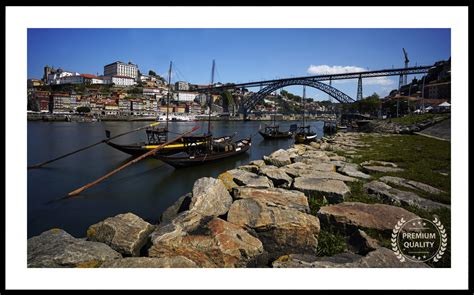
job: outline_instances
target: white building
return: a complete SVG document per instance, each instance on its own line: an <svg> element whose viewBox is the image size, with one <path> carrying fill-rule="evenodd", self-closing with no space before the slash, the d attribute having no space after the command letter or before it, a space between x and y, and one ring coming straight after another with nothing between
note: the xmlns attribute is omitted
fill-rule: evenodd
<svg viewBox="0 0 474 295"><path fill-rule="evenodd" d="M175 83L176 89L179 91L188 91L190 88L190 84L187 82L181 81L179 81Z"/></svg>
<svg viewBox="0 0 474 295"><path fill-rule="evenodd" d="M138 66L130 62L128 63L129 64L118 61L115 62L104 66L104 76L124 76L132 78L135 80L139 79L138 78Z"/></svg>
<svg viewBox="0 0 474 295"><path fill-rule="evenodd" d="M176 101L183 102L192 102L197 97L199 93L195 92L176 92L174 96Z"/></svg>
<svg viewBox="0 0 474 295"><path fill-rule="evenodd" d="M64 78L74 76L79 76L79 73L75 72L67 71L61 70L63 69L58 69L53 72L49 73L46 78L46 84L50 85L65 84L60 82L62 82Z"/></svg>
<svg viewBox="0 0 474 295"><path fill-rule="evenodd" d="M112 84L112 83L116 86L126 87L127 86L132 86L136 84L135 80L132 78L125 76L113 75L115 76L103 76L102 78L104 82L104 84Z"/></svg>

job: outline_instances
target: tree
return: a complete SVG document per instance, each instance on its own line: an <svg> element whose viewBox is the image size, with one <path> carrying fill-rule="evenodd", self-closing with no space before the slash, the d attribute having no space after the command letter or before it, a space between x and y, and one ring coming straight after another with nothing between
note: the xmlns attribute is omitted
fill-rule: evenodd
<svg viewBox="0 0 474 295"><path fill-rule="evenodd" d="M153 76L157 76L156 72L152 70L149 70L148 75Z"/></svg>
<svg viewBox="0 0 474 295"><path fill-rule="evenodd" d="M85 113L89 113L91 110L90 108L85 106L80 106L82 107L78 107L76 110L77 112L81 114Z"/></svg>

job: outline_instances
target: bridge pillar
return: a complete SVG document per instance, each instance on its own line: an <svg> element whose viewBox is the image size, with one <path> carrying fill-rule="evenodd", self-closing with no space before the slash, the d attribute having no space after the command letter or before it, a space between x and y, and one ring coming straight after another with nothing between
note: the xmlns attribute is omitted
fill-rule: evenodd
<svg viewBox="0 0 474 295"><path fill-rule="evenodd" d="M361 100L363 99L362 82L362 76L360 75L358 79L358 85L357 96L357 100Z"/></svg>

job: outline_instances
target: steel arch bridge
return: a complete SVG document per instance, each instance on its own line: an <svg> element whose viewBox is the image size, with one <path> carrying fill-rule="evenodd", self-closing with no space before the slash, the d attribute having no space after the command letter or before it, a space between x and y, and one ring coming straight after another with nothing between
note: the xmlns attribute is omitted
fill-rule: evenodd
<svg viewBox="0 0 474 295"><path fill-rule="evenodd" d="M328 94L335 99L341 103L350 103L356 101L346 94L328 84L317 81L301 78L297 78L293 79L289 79L277 81L273 83L268 85L241 102L239 111L246 116L250 110L254 108L255 104L263 100L266 96L279 89L289 86L298 85L302 85L312 87L322 91Z"/></svg>

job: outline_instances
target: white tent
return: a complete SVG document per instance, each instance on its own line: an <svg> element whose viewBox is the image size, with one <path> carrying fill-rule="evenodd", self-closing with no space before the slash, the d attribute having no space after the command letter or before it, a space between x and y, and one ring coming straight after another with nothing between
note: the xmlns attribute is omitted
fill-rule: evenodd
<svg viewBox="0 0 474 295"><path fill-rule="evenodd" d="M439 103L438 107L450 107L451 105L451 104L447 102L444 102L440 104Z"/></svg>

